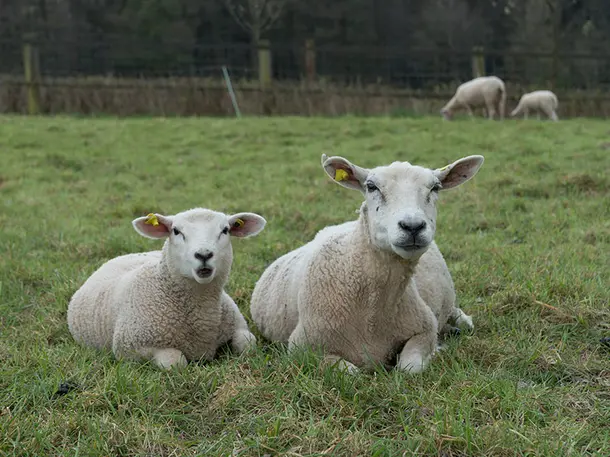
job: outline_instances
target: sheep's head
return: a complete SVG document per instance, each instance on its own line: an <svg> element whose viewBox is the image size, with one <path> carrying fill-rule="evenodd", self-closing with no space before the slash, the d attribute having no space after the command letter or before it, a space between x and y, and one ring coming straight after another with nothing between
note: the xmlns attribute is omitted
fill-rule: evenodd
<svg viewBox="0 0 610 457"><path fill-rule="evenodd" d="M440 113L443 118L443 119L448 121L452 120L452 115L450 111L448 109L444 108L440 110Z"/></svg>
<svg viewBox="0 0 610 457"><path fill-rule="evenodd" d="M439 191L455 187L467 181L475 175L484 161L483 156L477 155L462 158L445 167L434 170L412 165L407 162L395 162L387 166L367 169L354 165L344 158L335 156L330 158L322 154L322 165L328 175L337 183L347 188L359 190L364 194L371 241L380 249L392 252L406 259L417 259L425 252L434 239L436 227L436 204Z"/></svg>
<svg viewBox="0 0 610 457"><path fill-rule="evenodd" d="M145 237L155 239L168 238L165 245L167 265L173 273L194 280L201 284L210 283L217 275L218 270L228 275L232 262L232 246L229 236L244 237L256 235L265 228L266 220L262 217L253 213L239 213L232 215L201 208L196 208L170 216L166 216L159 214L150 214L132 221L133 226L138 233Z"/></svg>

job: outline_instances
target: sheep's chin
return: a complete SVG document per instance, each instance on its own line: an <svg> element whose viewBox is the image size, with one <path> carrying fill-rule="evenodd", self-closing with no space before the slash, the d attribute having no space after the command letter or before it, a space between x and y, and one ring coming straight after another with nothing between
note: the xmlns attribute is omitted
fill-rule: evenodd
<svg viewBox="0 0 610 457"><path fill-rule="evenodd" d="M406 260L412 260L414 261L419 259L428 249L429 245L421 246L415 246L408 248L406 248L394 245L391 245L392 251L396 254L402 258Z"/></svg>

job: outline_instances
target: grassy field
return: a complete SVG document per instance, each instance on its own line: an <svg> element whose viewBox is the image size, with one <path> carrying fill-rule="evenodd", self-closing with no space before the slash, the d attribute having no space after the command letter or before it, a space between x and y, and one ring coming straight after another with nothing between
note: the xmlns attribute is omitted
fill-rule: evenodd
<svg viewBox="0 0 610 457"><path fill-rule="evenodd" d="M466 120L444 123L439 119L340 118L196 119L96 119L0 117L0 455L37 456L186 456L326 456L557 456L610 455L610 352L599 340L610 333L610 125L607 121L585 120L542 122ZM453 274L461 307L475 318L476 332L451 341L448 350L436 357L425 374L410 377L390 370L351 377L320 366L318 354L304 353L291 359L283 348L260 341L258 352L250 357L236 357L225 351L210 364L190 364L183 372L161 372L148 364L116 362L111 355L76 346L67 329L66 310L69 297L104 260L125 253L158 249L162 243L138 236L129 221L152 211L171 214L197 205L225 211L255 211L267 218L267 228L256 238L233 241L235 259L228 289L249 320L249 300L255 281L272 260L311 239L321 227L355 218L361 196L332 183L320 167L321 152L344 156L367 168L400 159L436 168L465 155L483 154L487 160L476 177L463 186L440 195L437 240ZM65 380L77 386L64 396L55 394Z"/></svg>

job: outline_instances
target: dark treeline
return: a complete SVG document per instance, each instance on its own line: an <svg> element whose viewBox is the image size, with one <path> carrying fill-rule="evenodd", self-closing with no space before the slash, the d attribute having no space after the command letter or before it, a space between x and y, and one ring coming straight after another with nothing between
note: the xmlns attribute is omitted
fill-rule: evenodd
<svg viewBox="0 0 610 457"><path fill-rule="evenodd" d="M316 71L319 76L337 80L392 83L417 87L466 79L472 76L471 57L473 47L484 46L486 71L525 84L549 82L565 87L600 87L610 83L610 0L0 0L0 73L17 73L21 71L21 43L26 40L36 43L40 50L42 73L49 76L77 75L218 76L220 65L227 65L236 76L256 78L256 53L253 48L268 41L272 51L274 77L281 79L299 79L305 72L304 48L306 40L314 40L316 52Z"/></svg>

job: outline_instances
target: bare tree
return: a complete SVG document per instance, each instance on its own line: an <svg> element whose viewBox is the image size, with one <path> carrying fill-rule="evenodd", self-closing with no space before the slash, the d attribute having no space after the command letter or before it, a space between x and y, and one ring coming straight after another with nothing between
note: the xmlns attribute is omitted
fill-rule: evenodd
<svg viewBox="0 0 610 457"><path fill-rule="evenodd" d="M257 45L259 44L262 34L271 28L281 15L285 7L291 0L223 0L227 9L236 22L244 29L250 33L252 44Z"/></svg>

